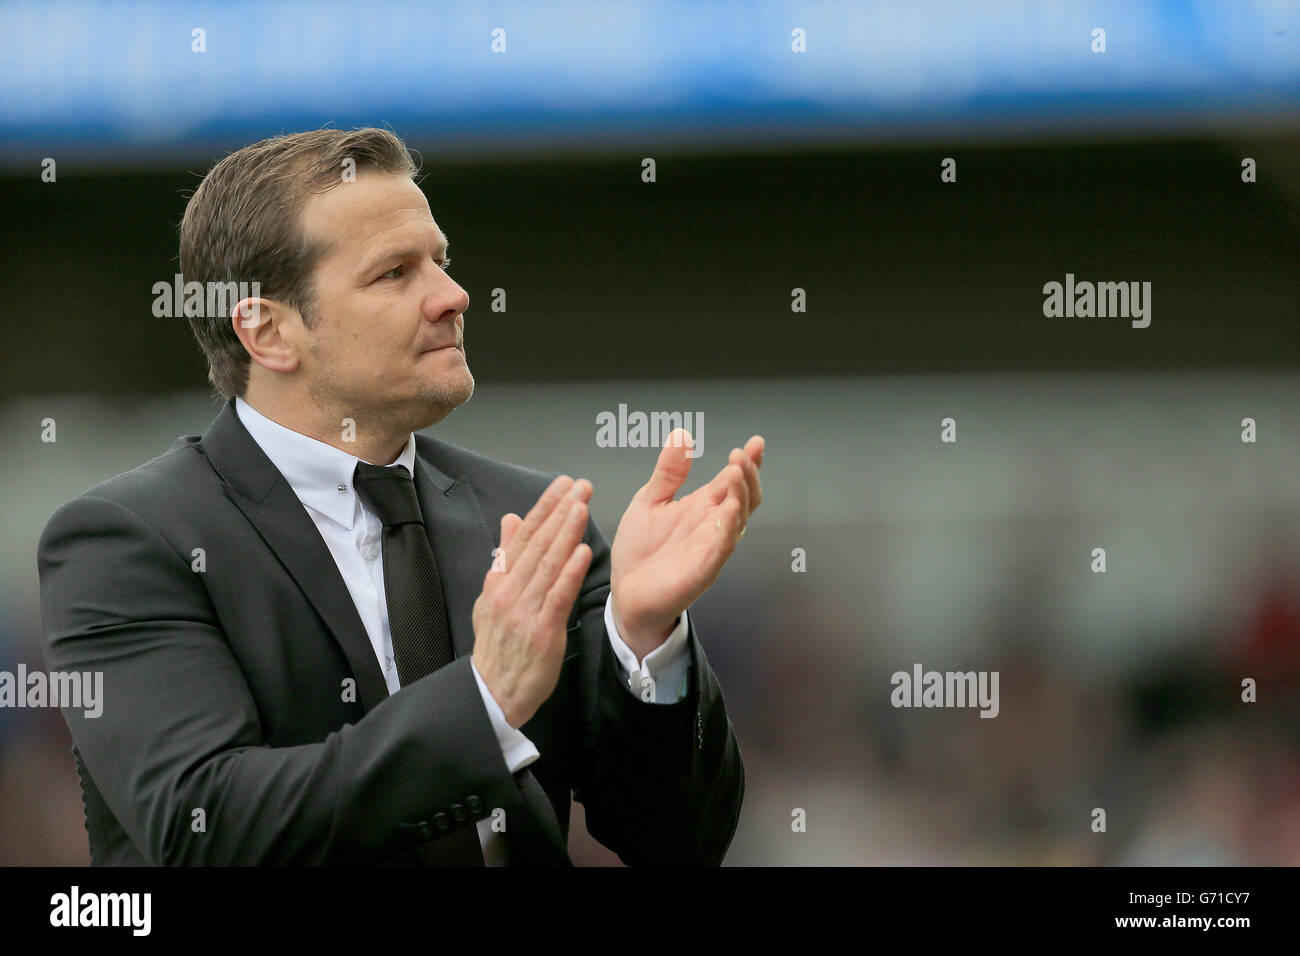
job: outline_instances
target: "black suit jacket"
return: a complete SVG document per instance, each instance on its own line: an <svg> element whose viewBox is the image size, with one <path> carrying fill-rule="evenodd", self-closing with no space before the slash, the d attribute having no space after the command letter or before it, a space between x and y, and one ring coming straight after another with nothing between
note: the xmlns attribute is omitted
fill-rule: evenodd
<svg viewBox="0 0 1300 956"><path fill-rule="evenodd" d="M609 546L592 521L584 535L594 558L569 622L565 662L555 691L523 729L542 757L518 776L508 771L470 667L472 609L491 561L503 513L526 514L553 476L506 464L417 433L415 483L445 592L457 660L390 696L372 647L329 549L293 490L239 421L232 399L203 436L182 436L165 454L87 491L55 512L42 533L38 554L46 667L51 671L103 672L102 716L64 706L82 787L92 864L411 864L426 863L425 844L498 811L514 865L565 865L571 794L584 804L589 832L628 864L720 864L734 833L743 796L744 768L719 686L693 630L688 639L692 675L687 696L672 705L645 702L621 681L602 618L609 580Z"/></svg>

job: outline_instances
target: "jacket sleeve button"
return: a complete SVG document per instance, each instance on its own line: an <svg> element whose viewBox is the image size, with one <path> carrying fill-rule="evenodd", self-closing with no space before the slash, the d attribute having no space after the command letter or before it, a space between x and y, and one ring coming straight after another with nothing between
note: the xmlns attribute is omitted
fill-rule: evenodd
<svg viewBox="0 0 1300 956"><path fill-rule="evenodd" d="M464 822L467 818L467 814L464 806L459 803L455 803L450 808L450 813L453 820L458 823Z"/></svg>
<svg viewBox="0 0 1300 956"><path fill-rule="evenodd" d="M450 822L446 813L442 812L434 813L433 820L434 824L439 831L447 831L450 827Z"/></svg>
<svg viewBox="0 0 1300 956"><path fill-rule="evenodd" d="M466 805L470 813L476 817L480 815L483 809L483 801L478 795L470 795L466 801Z"/></svg>

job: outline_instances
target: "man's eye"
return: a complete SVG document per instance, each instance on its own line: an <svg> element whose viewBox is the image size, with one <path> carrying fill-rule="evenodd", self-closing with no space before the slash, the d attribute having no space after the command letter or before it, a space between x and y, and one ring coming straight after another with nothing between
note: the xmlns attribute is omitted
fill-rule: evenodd
<svg viewBox="0 0 1300 956"><path fill-rule="evenodd" d="M377 279L400 279L405 272L406 265L399 265L378 276ZM451 263L450 257L434 261L445 271L449 270Z"/></svg>

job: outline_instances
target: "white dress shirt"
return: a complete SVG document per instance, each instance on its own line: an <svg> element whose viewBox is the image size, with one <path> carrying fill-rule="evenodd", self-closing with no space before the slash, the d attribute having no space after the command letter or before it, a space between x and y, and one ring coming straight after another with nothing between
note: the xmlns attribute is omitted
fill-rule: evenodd
<svg viewBox="0 0 1300 956"><path fill-rule="evenodd" d="M351 486L358 457L271 421L238 396L235 410L246 429L291 486L319 530L338 567L374 649L390 694L398 692L401 685L393 655L383 579L382 554L382 524ZM618 634L612 611L612 593L605 604L604 619L610 643L629 691L648 703L671 704L681 699L687 687L690 662L687 650L688 620L685 611L668 639L640 662ZM538 749L521 731L510 726L471 659L471 667L506 764L512 774L540 758ZM491 817L478 821L477 827L486 865L497 866L507 863L506 845L491 828ZM414 478L416 464L414 433L392 466L403 465Z"/></svg>

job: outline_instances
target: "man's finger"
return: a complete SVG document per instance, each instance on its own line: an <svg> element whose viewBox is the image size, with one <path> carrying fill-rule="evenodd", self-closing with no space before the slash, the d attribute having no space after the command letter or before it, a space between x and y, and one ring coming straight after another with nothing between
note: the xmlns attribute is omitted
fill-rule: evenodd
<svg viewBox="0 0 1300 956"><path fill-rule="evenodd" d="M746 518L743 504L738 497L733 496L724 504L720 520L722 527L719 533L721 540L719 546L724 554L729 554L736 544L740 532L745 526Z"/></svg>
<svg viewBox="0 0 1300 956"><path fill-rule="evenodd" d="M508 513L502 516L500 524L500 542L497 548L493 551L491 564L485 576L484 583L485 590L503 574L509 570L508 557L508 549L510 542L517 533L519 528L522 524L522 520L517 514Z"/></svg>
<svg viewBox="0 0 1300 956"><path fill-rule="evenodd" d="M744 447L745 454L760 468L762 465L765 448L765 439L761 436L755 435L748 440Z"/></svg>
<svg viewBox="0 0 1300 956"><path fill-rule="evenodd" d="M562 626L567 620L588 570L592 559L592 549L584 542L580 542L573 551L547 594L540 612L541 621L544 626L554 629Z"/></svg>
<svg viewBox="0 0 1300 956"><path fill-rule="evenodd" d="M562 531L574 505L584 509L592 489L591 483L583 479L574 484L547 517L546 521L513 560L510 570L513 580L513 588L516 594L522 594L529 584L538 566L553 545L557 535ZM511 545L517 544L526 527ZM539 604L544 591L536 596ZM582 537L580 533L574 541Z"/></svg>
<svg viewBox="0 0 1300 956"><path fill-rule="evenodd" d="M758 466L746 451L742 450L732 455L732 462L742 468L744 473L748 490L748 514L752 514L761 504L762 497Z"/></svg>
<svg viewBox="0 0 1300 956"><path fill-rule="evenodd" d="M575 547L579 544L586 530L588 513L585 503L576 500L565 512L561 526L557 528L550 546L533 567L521 594L526 607L539 608L543 605L549 592L564 568Z"/></svg>
<svg viewBox="0 0 1300 956"><path fill-rule="evenodd" d="M570 491L575 483L569 475L559 475L542 494L527 515L518 531L512 537L506 552L509 566L513 566L518 557L527 546L532 537L545 522L563 499L565 494Z"/></svg>
<svg viewBox="0 0 1300 956"><path fill-rule="evenodd" d="M736 484L744 484L744 473L740 466L730 462L712 479L706 487L708 491L708 500L713 504L721 504Z"/></svg>
<svg viewBox="0 0 1300 956"><path fill-rule="evenodd" d="M501 534L500 547L503 549L507 548L514 537L518 532L523 523L523 519L518 515L514 513L508 513L502 517L501 526Z"/></svg>
<svg viewBox="0 0 1300 956"><path fill-rule="evenodd" d="M648 502L671 501L684 483L690 472L692 459L686 453L694 448L694 441L689 432L681 427L672 431L665 442L649 481L644 485L639 494Z"/></svg>
<svg viewBox="0 0 1300 956"><path fill-rule="evenodd" d="M745 472L741 463L746 457L741 449L737 448L730 453L728 469L735 469L739 474L739 480L731 479L728 485L728 496L733 496L739 501L741 508L739 521L744 522L750 512L750 488L745 476Z"/></svg>

